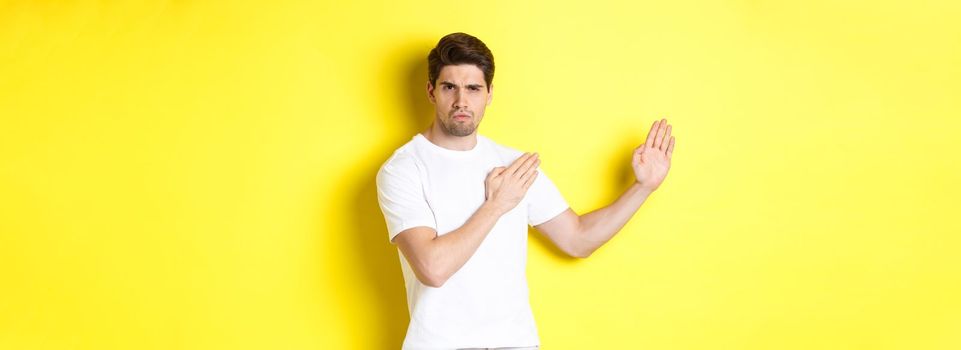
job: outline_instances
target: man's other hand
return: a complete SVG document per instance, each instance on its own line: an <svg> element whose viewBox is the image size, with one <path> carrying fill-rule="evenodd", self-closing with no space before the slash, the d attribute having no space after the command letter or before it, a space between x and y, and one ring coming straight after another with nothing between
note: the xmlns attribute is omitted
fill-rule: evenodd
<svg viewBox="0 0 961 350"><path fill-rule="evenodd" d="M666 118L659 121L655 121L647 137L646 142L635 149L633 153L632 166L638 183L643 187L651 191L657 189L664 180L667 175L669 169L675 141L673 136L671 136L671 125L667 123Z"/></svg>

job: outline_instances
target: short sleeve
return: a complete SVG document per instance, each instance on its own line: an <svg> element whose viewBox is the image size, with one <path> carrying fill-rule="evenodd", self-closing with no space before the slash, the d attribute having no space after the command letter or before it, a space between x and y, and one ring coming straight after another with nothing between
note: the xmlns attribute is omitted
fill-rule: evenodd
<svg viewBox="0 0 961 350"><path fill-rule="evenodd" d="M412 227L425 226L436 229L436 222L432 211L427 203L417 166L413 158L406 156L395 156L385 162L378 172L376 178L378 201L386 222L390 243L395 244L394 239L397 234Z"/></svg>
<svg viewBox="0 0 961 350"><path fill-rule="evenodd" d="M532 226L538 225L550 220L563 212L570 207L556 186L539 166L537 177L528 190L527 196L528 204L528 223Z"/></svg>

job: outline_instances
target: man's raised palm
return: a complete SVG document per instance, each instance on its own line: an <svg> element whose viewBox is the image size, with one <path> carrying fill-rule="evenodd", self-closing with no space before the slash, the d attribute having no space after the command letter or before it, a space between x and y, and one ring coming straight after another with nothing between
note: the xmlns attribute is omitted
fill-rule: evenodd
<svg viewBox="0 0 961 350"><path fill-rule="evenodd" d="M670 167L671 158L674 147L674 137L671 136L671 125L667 124L666 119L662 119L653 123L645 143L636 148L633 153L632 166L635 174L636 180L642 186L652 191L658 188L666 177Z"/></svg>

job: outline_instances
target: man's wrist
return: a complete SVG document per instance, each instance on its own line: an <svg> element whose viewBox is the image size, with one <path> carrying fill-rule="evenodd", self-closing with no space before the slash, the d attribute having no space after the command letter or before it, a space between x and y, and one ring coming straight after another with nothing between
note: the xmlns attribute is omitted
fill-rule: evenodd
<svg viewBox="0 0 961 350"><path fill-rule="evenodd" d="M651 188L645 185L639 181L635 180L629 189L629 192L632 193L639 194L644 196L648 196L656 190L656 188Z"/></svg>
<svg viewBox="0 0 961 350"><path fill-rule="evenodd" d="M479 211L483 211L484 213L492 216L495 220L499 218L507 212L499 205L495 202L491 200L486 200L482 205Z"/></svg>

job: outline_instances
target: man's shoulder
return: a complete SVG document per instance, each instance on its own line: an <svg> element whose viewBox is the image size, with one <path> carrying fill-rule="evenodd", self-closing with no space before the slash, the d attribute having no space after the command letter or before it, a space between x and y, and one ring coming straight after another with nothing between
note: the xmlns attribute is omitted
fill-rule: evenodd
<svg viewBox="0 0 961 350"><path fill-rule="evenodd" d="M392 172L407 173L412 170L417 170L414 140L413 139L394 150L392 154L382 163L378 171L378 177L387 172Z"/></svg>

